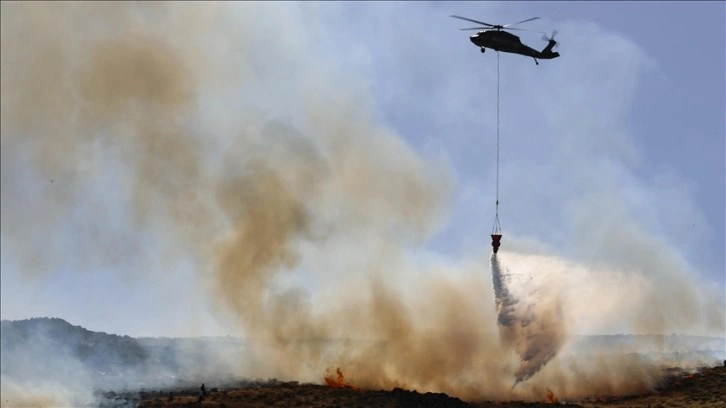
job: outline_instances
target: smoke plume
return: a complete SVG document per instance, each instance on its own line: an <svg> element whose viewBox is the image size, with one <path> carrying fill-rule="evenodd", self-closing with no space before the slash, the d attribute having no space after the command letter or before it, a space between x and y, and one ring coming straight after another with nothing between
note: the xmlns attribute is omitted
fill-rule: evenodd
<svg viewBox="0 0 726 408"><path fill-rule="evenodd" d="M169 284L182 302L192 293L202 290L214 317L258 343L253 354L232 364L238 376L283 378L320 382L327 368L340 367L347 381L359 387L389 388L396 386L444 392L464 398L542 399L548 387L561 399L598 391L615 393L648 387L658 376L658 362L602 359L583 367L561 355L568 345L565 327L609 328L610 318L627 329L652 321L661 332L723 322L723 311L700 299L697 286L686 278L688 269L659 260L671 276L679 276L678 287L644 274L627 275L621 268L592 268L563 261L555 255L535 255L503 248L500 254L514 274L506 283L496 258L491 265L494 293L483 252L463 259L438 259L421 248L444 222L456 183L447 162L419 154L379 120L363 81L315 53L317 26L315 10L277 3L3 3L1 44L2 180L2 253L23 276L39 280L57 271L111 270L121 279L139 282L156 290ZM652 303L665 305L675 294L679 296L679 310L651 308ZM654 243L652 253L655 259L668 250ZM192 265L192 279L181 273L181 265ZM668 319L686 309L690 318ZM524 383L512 390L511 376ZM3 379L3 398L12 389ZM303 25L292 12L308 16ZM621 293L617 303L610 294Z"/></svg>

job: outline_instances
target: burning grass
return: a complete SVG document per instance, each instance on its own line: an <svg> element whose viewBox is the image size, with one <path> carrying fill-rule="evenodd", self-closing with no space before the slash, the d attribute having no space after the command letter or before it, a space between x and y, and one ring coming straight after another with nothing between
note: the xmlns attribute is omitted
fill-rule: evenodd
<svg viewBox="0 0 726 408"><path fill-rule="evenodd" d="M656 389L646 394L624 397L615 397L593 401L560 401L553 391L548 388L542 402L495 401L465 402L459 399L442 393L421 392L396 388L389 390L371 390L361 389L345 382L341 369L326 373L323 384L300 384L296 382L271 381L251 384L242 388L220 389L213 388L203 402L197 403L198 391L194 389L156 394L149 393L146 398L135 399L126 397L130 401L136 401L140 407L186 407L191 406L214 407L233 407L238 406L253 407L384 407L474 407L478 408L499 407L533 407L554 404L576 407L655 407L660 406L713 408L726 406L726 397L722 394L726 386L726 366L705 368L693 372L676 371Z"/></svg>
<svg viewBox="0 0 726 408"><path fill-rule="evenodd" d="M327 385L334 388L348 388L356 391L360 391L359 388L345 382L343 373L341 372L340 368L337 368L335 378L331 373L327 373L324 379Z"/></svg>
<svg viewBox="0 0 726 408"><path fill-rule="evenodd" d="M549 403L553 404L558 402L557 398L552 391L548 389L547 392L547 397L546 402Z"/></svg>

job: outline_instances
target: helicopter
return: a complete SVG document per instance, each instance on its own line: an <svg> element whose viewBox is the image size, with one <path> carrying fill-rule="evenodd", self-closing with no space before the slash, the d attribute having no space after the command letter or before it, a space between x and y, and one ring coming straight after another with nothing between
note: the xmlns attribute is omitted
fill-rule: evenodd
<svg viewBox="0 0 726 408"><path fill-rule="evenodd" d="M538 59L554 59L561 55L557 52L553 52L552 49L558 43L553 39L557 32L553 31L551 36L547 37L543 32L518 28L510 28L510 26L538 19L540 17L534 17L514 23L503 25L495 25L455 15L451 15L451 17L471 22L485 26L485 27L464 28L460 30L483 30L470 37L471 42L480 48L482 54L488 48L499 51L532 57L537 65L539 65ZM502 30L517 30L538 32L543 34L542 40L548 41L548 45L542 51L538 51L522 43L519 37L513 34Z"/></svg>

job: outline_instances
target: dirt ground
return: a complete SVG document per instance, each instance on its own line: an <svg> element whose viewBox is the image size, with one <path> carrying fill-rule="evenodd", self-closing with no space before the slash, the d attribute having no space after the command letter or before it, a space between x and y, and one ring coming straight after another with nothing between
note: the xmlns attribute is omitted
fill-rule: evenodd
<svg viewBox="0 0 726 408"><path fill-rule="evenodd" d="M615 397L604 400L592 401L582 401L577 403L547 402L536 403L481 401L465 401L440 393L424 393L399 389L387 390L359 390L353 387L331 383L327 385L301 384L294 382L271 382L251 384L242 388L231 388L227 389L215 388L207 389L207 396L200 403L199 398L199 389L192 390L148 392L141 393L137 402L140 407L345 407L355 408L382 407L470 407L477 408L500 407L526 407L549 406L553 404L574 407L649 407L653 408L660 407L726 407L726 366L701 369L694 374L678 374L669 379L658 389L644 395L629 397Z"/></svg>

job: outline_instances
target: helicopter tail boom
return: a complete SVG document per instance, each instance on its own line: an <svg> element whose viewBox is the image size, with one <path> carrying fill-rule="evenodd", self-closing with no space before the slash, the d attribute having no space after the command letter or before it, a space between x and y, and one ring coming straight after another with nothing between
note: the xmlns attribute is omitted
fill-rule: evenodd
<svg viewBox="0 0 726 408"><path fill-rule="evenodd" d="M547 45L539 54L539 58L544 59L551 59L559 57L559 53L551 51L556 46L557 42L554 38L558 31L553 30L552 34L548 37L543 34L542 40L547 41Z"/></svg>
<svg viewBox="0 0 726 408"><path fill-rule="evenodd" d="M558 43L553 39L549 39L548 44L540 53L539 57L537 58L544 59L551 59L559 57L559 53L557 52L552 52L553 47Z"/></svg>

